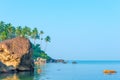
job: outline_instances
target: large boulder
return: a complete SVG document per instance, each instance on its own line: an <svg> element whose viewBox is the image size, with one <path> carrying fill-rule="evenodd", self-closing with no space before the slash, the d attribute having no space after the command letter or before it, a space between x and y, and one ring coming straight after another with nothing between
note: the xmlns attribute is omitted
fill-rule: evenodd
<svg viewBox="0 0 120 80"><path fill-rule="evenodd" d="M32 56L32 46L30 42L27 38L21 37L16 37L18 38L9 39L2 42L0 42L0 72L1 72L18 71L16 72L20 71L33 71L34 69L33 61Z"/></svg>

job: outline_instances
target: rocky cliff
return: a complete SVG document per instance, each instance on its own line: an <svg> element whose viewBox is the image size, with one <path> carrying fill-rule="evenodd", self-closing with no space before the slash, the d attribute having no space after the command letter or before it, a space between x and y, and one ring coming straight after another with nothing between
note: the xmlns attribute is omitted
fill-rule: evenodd
<svg viewBox="0 0 120 80"><path fill-rule="evenodd" d="M3 41L4 42L0 42L0 72L16 71L27 71L25 70L29 71L33 71L34 69L34 67L32 57L32 49L30 41L27 39L22 37L19 37L15 38Z"/></svg>

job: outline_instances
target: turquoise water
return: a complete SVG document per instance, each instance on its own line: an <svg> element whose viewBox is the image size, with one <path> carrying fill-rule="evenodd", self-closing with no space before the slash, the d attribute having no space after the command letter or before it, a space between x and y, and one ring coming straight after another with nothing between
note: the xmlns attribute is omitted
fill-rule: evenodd
<svg viewBox="0 0 120 80"><path fill-rule="evenodd" d="M0 80L120 80L120 61L77 61L77 64L72 64L70 60L69 63L65 64L59 63L47 63L46 65L42 66L36 66L35 69L34 75L33 73L25 72L17 74L11 74L7 75L3 74L0 75ZM107 75L103 73L104 72L102 71L106 69L110 69L118 71L117 72L116 74ZM40 72L39 74L36 70L38 69L41 68L42 70L41 74Z"/></svg>

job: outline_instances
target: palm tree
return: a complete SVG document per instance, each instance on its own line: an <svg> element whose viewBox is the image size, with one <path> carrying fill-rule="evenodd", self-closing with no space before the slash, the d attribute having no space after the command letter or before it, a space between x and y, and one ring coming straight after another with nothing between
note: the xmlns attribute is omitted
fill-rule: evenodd
<svg viewBox="0 0 120 80"><path fill-rule="evenodd" d="M34 46L36 42L36 39L40 38L39 37L37 28L34 28L31 33L31 38L34 39Z"/></svg>
<svg viewBox="0 0 120 80"><path fill-rule="evenodd" d="M4 27L5 25L3 21L0 21L0 33L4 31Z"/></svg>
<svg viewBox="0 0 120 80"><path fill-rule="evenodd" d="M50 36L46 36L45 40L46 44L44 51L46 51L48 42L51 42L51 40Z"/></svg>
<svg viewBox="0 0 120 80"><path fill-rule="evenodd" d="M22 36L22 27L20 26L18 26L15 31L16 36Z"/></svg>
<svg viewBox="0 0 120 80"><path fill-rule="evenodd" d="M29 38L31 35L31 28L30 28L26 26L25 25L26 34Z"/></svg>
<svg viewBox="0 0 120 80"><path fill-rule="evenodd" d="M7 39L7 32L5 31L3 31L0 36L0 40L2 41Z"/></svg>
<svg viewBox="0 0 120 80"><path fill-rule="evenodd" d="M4 24L4 22L2 21L0 21L0 26L3 26Z"/></svg>
<svg viewBox="0 0 120 80"><path fill-rule="evenodd" d="M15 37L15 29L12 25L11 23L7 24L6 23L5 29L7 33L8 31L8 38L12 38Z"/></svg>
<svg viewBox="0 0 120 80"><path fill-rule="evenodd" d="M42 45L43 35L44 33L41 29L40 34L40 46L42 49Z"/></svg>
<svg viewBox="0 0 120 80"><path fill-rule="evenodd" d="M24 37L29 37L31 33L31 29L29 27L25 26L24 28L23 26L21 33L23 38Z"/></svg>

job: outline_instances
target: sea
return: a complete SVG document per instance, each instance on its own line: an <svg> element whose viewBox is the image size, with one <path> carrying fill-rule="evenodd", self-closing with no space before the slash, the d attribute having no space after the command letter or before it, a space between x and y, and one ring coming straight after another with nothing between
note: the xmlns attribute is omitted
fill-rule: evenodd
<svg viewBox="0 0 120 80"><path fill-rule="evenodd" d="M36 64L34 73L28 72L22 72L15 74L0 74L0 80L120 80L120 61L84 61L76 60L76 64L71 63L73 62L71 59L69 62L68 60L66 64L60 63L47 63L44 65L37 65ZM117 72L113 74L104 74L103 70L114 70ZM42 71L38 72L39 68Z"/></svg>

